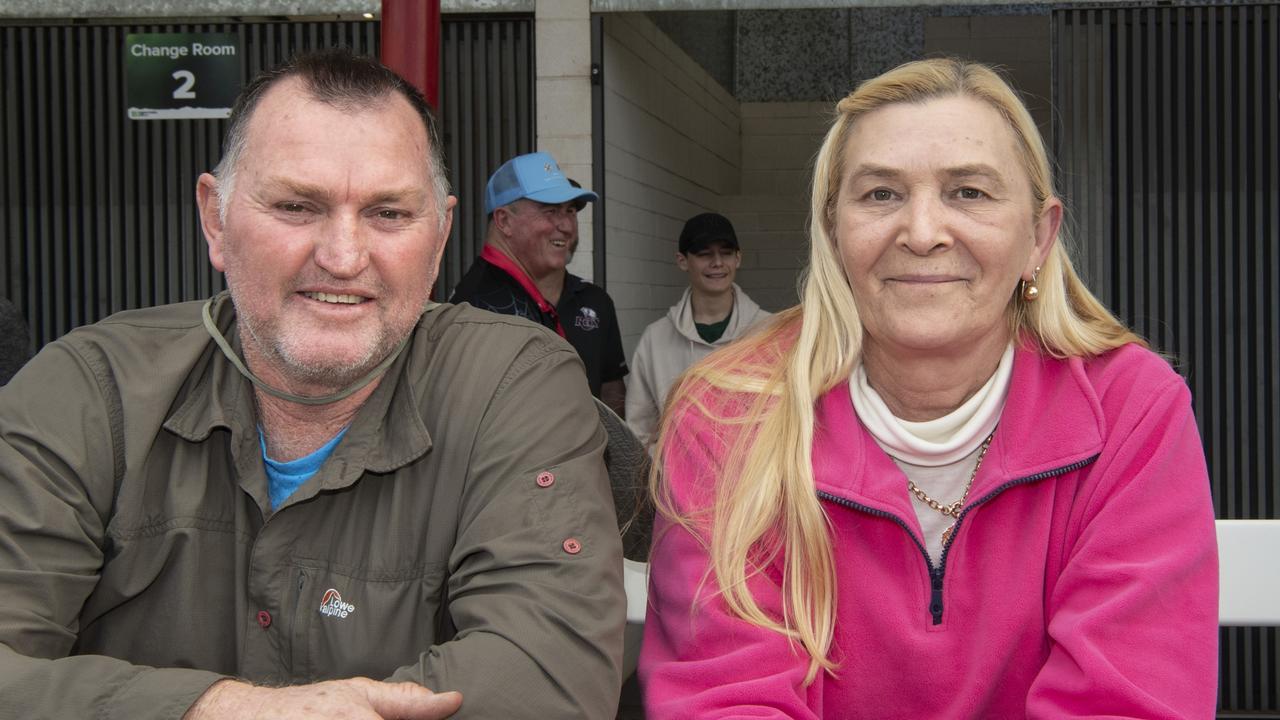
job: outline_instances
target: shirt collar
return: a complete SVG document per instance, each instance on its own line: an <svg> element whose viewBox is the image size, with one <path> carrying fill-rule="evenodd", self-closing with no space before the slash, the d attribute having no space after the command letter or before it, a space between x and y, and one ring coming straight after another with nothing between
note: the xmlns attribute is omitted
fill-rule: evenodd
<svg viewBox="0 0 1280 720"><path fill-rule="evenodd" d="M556 307L545 299L534 282L514 260L504 253L491 245L487 244L481 250L481 259L491 264L514 279L536 304L541 312L552 317L555 321L557 333L562 337L566 337Z"/></svg>
<svg viewBox="0 0 1280 720"><path fill-rule="evenodd" d="M870 384L863 363L858 364L849 385L855 412L882 449L893 457L913 465L935 467L957 463L971 455L995 429L1003 410L1012 374L1014 349L1011 343L1006 349L994 372L975 394L950 413L929 421L915 422L904 420L894 415L881 396Z"/></svg>
<svg viewBox="0 0 1280 720"><path fill-rule="evenodd" d="M970 495L977 498L1005 482L1057 469L1092 457L1101 451L1105 426L1100 404L1081 358L1057 359L1022 346L1016 349L1007 399L990 447ZM859 420L853 407L846 381L840 384L816 400L813 464L818 490L904 516L913 512L900 472Z"/></svg>
<svg viewBox="0 0 1280 720"><path fill-rule="evenodd" d="M426 454L433 445L419 407L420 392L406 367L414 356L429 354L435 341L429 330L441 314L439 305L421 316L409 345L392 364L353 421L345 438L326 465L340 465L338 473L325 472L324 489L350 485L366 471L385 473L393 471ZM163 428L191 442L205 442L217 427L232 431L231 451L238 471L243 477L251 466L261 467L261 455L258 449L256 407L251 384L230 364L210 339L207 351L193 369ZM216 324L238 354L242 349L233 304L225 291L216 297L211 312Z"/></svg>
<svg viewBox="0 0 1280 720"><path fill-rule="evenodd" d="M566 272L565 276L563 296L574 295L586 288L587 283L581 278L571 273Z"/></svg>

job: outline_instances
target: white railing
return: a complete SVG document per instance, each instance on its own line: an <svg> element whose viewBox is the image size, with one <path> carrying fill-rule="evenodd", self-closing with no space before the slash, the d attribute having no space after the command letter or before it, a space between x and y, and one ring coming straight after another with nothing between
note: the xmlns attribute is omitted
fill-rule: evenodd
<svg viewBox="0 0 1280 720"><path fill-rule="evenodd" d="M1269 626L1280 625L1280 520L1217 520L1217 527L1220 567L1220 595L1219 624L1226 626Z"/></svg>

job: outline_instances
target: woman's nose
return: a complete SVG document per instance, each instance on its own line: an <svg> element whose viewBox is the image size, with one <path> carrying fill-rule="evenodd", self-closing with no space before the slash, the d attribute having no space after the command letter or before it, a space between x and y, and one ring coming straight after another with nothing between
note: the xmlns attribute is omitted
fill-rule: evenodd
<svg viewBox="0 0 1280 720"><path fill-rule="evenodd" d="M907 213L903 227L898 238L898 243L913 253L919 255L927 255L942 247L949 247L954 243L948 226L946 208L941 199L930 193L917 193L909 201L903 210Z"/></svg>

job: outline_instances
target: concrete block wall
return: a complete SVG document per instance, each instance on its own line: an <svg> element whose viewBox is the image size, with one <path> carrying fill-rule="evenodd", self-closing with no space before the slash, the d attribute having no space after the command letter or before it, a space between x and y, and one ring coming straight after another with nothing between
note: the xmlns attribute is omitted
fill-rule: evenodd
<svg viewBox="0 0 1280 720"><path fill-rule="evenodd" d="M685 220L703 211L722 211L722 198L741 195L740 109L737 101L642 14L608 14L604 20L604 88L606 241L608 290L618 310L625 351L629 358L645 326L665 313L686 286L686 277L675 265L676 241Z"/></svg>
<svg viewBox="0 0 1280 720"><path fill-rule="evenodd" d="M592 118L590 73L591 57L590 0L541 0L535 4L535 62L537 150L551 153L564 172L588 188L592 186ZM579 215L579 247L569 267L570 271L589 280L593 278L594 263L593 232L595 212L589 204Z"/></svg>
<svg viewBox="0 0 1280 720"><path fill-rule="evenodd" d="M734 222L743 251L743 263L738 282L765 310L777 311L797 303L797 277L807 261L809 191L814 157L830 122L833 104L824 102L742 103L742 193L721 199L720 210Z"/></svg>

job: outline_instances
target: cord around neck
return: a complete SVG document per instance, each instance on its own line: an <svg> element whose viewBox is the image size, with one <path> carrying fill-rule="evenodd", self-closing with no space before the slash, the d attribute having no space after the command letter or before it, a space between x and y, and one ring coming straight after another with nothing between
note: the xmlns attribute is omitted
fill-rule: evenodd
<svg viewBox="0 0 1280 720"><path fill-rule="evenodd" d="M351 385L333 394L318 397L298 395L273 387L249 370L214 323L211 312L215 298L210 298L202 307L202 317L205 328L222 352L238 371L256 387L273 396L291 402L314 406L331 404L346 398L363 388L386 371L408 344L409 334L402 340L392 353L368 373Z"/></svg>

